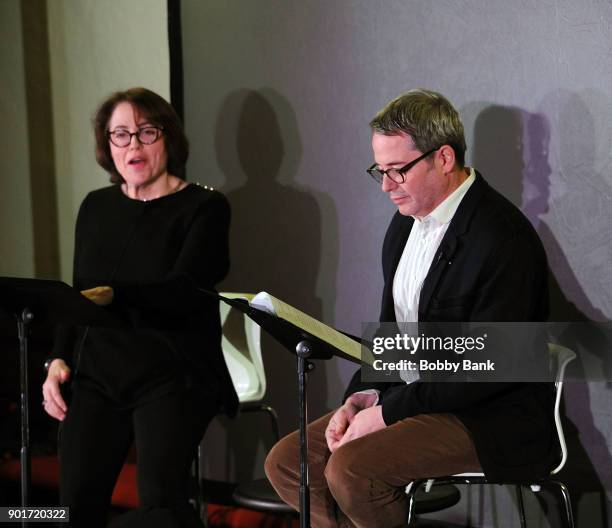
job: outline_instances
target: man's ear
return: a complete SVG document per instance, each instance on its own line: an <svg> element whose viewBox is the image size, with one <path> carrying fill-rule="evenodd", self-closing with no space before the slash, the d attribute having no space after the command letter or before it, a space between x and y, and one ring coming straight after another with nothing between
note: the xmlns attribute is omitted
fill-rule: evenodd
<svg viewBox="0 0 612 528"><path fill-rule="evenodd" d="M441 164L442 170L446 173L451 171L455 168L456 158L454 150L451 146L447 145L443 145L438 152L438 158Z"/></svg>

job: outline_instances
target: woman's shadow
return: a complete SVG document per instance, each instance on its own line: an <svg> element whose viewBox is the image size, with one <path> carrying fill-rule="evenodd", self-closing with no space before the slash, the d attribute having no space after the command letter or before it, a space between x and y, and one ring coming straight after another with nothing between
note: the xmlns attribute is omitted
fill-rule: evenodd
<svg viewBox="0 0 612 528"><path fill-rule="evenodd" d="M549 210L551 177L552 171L548 158L549 152L550 128L546 115L527 112L519 108L475 103L463 111L477 115L474 125L473 165L483 174L490 184L521 208L537 230L546 250L550 265L549 286L551 305L550 321L606 321L605 315L590 302L573 271L559 243L544 218ZM590 493L596 493L599 499L601 526L607 526L607 507L606 488L610 489L611 482L602 483L600 475L612 475L612 461L604 435L597 429L591 408L591 397L588 384L582 382L565 384L564 392L571 420L565 416L564 429L569 451L568 463L558 479L568 484L578 527L582 512L578 507L582 497ZM588 342L572 343L572 348L582 346L608 351L610 343L593 342L593 336L587 338ZM593 514L589 512L585 517L583 526L593 526ZM588 453L597 457L597 467L603 471L596 471ZM588 439L588 452L582 444L581 438ZM585 125L584 133L592 133L593 128ZM556 512L550 511L549 519L553 519Z"/></svg>
<svg viewBox="0 0 612 528"><path fill-rule="evenodd" d="M302 156L302 146L295 114L288 101L279 93L269 88L256 90L241 90L228 94L221 105L216 122L215 145L218 163L225 176L225 184L222 190L231 204L232 218L230 241L232 265L229 275L220 288L226 291L255 293L265 291L318 319L323 317L322 294L327 299L334 299L337 259L337 223L335 206L328 196L297 184L295 180ZM264 332L262 343L267 381L267 401L272 403L278 413L281 433L296 429L298 420L297 380L295 355L278 344ZM326 412L327 381L325 369L320 366L309 376L308 399L311 417ZM236 466L253 464L256 448L253 438L243 433L232 434L233 424L226 423L230 443L234 444L233 455L237 459ZM321 229L325 218L325 234Z"/></svg>

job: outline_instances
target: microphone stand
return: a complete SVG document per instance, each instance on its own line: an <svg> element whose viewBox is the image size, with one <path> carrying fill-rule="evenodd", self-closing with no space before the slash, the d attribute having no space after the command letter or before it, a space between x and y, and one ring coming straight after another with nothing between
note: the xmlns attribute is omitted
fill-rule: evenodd
<svg viewBox="0 0 612 528"><path fill-rule="evenodd" d="M20 353L20 395L21 429L20 468L21 478L21 505L24 507L29 505L29 494L31 479L31 461L29 435L29 409L28 374L28 347L29 325L35 316L29 308L24 308L17 317L18 334ZM21 520L22 527L27 527L29 523L25 520Z"/></svg>
<svg viewBox="0 0 612 528"><path fill-rule="evenodd" d="M300 495L299 499L300 511L300 528L310 528L310 504L308 462L307 417L307 373L314 369L314 364L307 360L312 355L312 348L308 341L304 340L299 342L296 348L298 368L299 414L300 461Z"/></svg>

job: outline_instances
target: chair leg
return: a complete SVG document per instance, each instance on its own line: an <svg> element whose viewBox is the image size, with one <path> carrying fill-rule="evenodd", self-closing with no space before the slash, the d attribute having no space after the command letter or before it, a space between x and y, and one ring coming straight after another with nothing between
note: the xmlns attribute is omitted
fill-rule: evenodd
<svg viewBox="0 0 612 528"><path fill-rule="evenodd" d="M267 405L262 405L262 411L268 414L270 418L273 430L275 436L275 440L277 443L280 439L280 432L278 422L278 416L275 410L271 407Z"/></svg>
<svg viewBox="0 0 612 528"><path fill-rule="evenodd" d="M556 481L549 481L554 485L558 486L563 500L566 525L567 528L574 528L574 522L572 508L571 504L569 491L567 487L563 483Z"/></svg>
<svg viewBox="0 0 612 528"><path fill-rule="evenodd" d="M274 441L277 442L280 440L280 432L278 422L278 416L275 410L271 407L267 405L259 403L250 403L248 404L243 404L241 407L241 412L264 412L269 416L274 436Z"/></svg>
<svg viewBox="0 0 612 528"><path fill-rule="evenodd" d="M416 500L416 494L418 490L426 481L424 480L415 480L410 487L406 495L408 500L408 506L407 527L413 526L416 520L415 510Z"/></svg>
<svg viewBox="0 0 612 528"><path fill-rule="evenodd" d="M520 483L515 486L517 498L519 510L521 524L521 528L526 528L526 520L523 500L522 489Z"/></svg>
<svg viewBox="0 0 612 528"><path fill-rule="evenodd" d="M208 527L207 511L206 504L204 500L204 492L200 472L200 465L202 457L201 449L201 445L198 445L196 455L192 465L192 475L194 487L194 496L193 501L199 517L202 521L205 527L206 528Z"/></svg>

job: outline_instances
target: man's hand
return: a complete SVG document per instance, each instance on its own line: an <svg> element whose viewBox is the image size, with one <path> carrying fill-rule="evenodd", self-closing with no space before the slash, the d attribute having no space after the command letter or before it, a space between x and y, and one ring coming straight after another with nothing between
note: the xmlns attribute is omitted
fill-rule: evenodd
<svg viewBox="0 0 612 528"><path fill-rule="evenodd" d="M100 306L106 306L110 304L113 300L114 294L112 287L106 286L100 286L89 289L81 291L81 294L96 304Z"/></svg>
<svg viewBox="0 0 612 528"><path fill-rule="evenodd" d="M325 434L328 447L331 452L334 452L349 426L353 416L350 416L350 411L345 404L337 410L330 420L326 429Z"/></svg>
<svg viewBox="0 0 612 528"><path fill-rule="evenodd" d="M335 413L330 420L325 432L328 447L332 453L343 441L345 434L351 425L357 415L365 409L372 407L379 397L375 394L361 394L357 393L350 396L340 408Z"/></svg>
<svg viewBox="0 0 612 528"><path fill-rule="evenodd" d="M61 395L60 389L60 385L69 380L71 372L70 368L66 364L62 359L54 359L49 366L47 377L43 385L43 405L46 412L54 418L61 421L64 420L67 410L67 406Z"/></svg>
<svg viewBox="0 0 612 528"><path fill-rule="evenodd" d="M335 447L337 448L346 443L386 427L385 423L382 416L382 406L378 405L359 411L354 417L342 438Z"/></svg>

